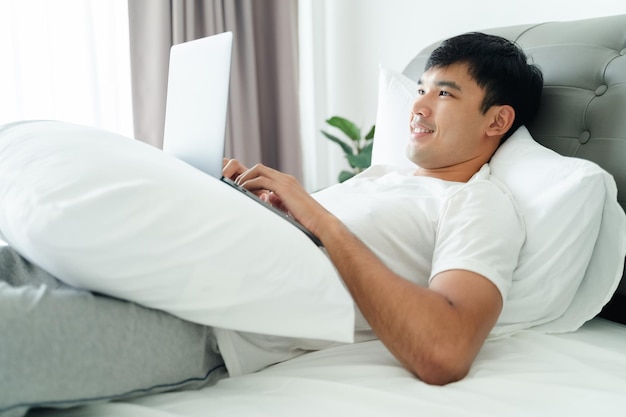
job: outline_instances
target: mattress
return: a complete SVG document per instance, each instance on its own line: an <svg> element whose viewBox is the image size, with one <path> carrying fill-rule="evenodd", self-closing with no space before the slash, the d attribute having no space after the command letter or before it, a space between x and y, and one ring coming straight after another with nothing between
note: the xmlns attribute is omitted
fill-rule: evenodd
<svg viewBox="0 0 626 417"><path fill-rule="evenodd" d="M71 417L171 417L232 416L430 416L625 416L626 409L626 326L596 317L574 333L554 335L525 330L509 337L485 342L467 378L445 386L430 386L415 378L400 365L379 341L340 346L304 355L253 374L222 380L215 386L200 390L152 395L131 401L90 405L68 410L38 410L29 412L28 417L66 416Z"/></svg>

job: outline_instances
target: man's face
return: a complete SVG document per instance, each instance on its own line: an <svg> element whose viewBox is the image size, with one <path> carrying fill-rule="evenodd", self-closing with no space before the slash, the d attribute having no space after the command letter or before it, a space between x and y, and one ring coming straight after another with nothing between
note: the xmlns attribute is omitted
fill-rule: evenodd
<svg viewBox="0 0 626 417"><path fill-rule="evenodd" d="M487 152L492 152L491 146L484 133L489 125L489 112L482 114L480 108L485 92L470 76L464 64L454 64L447 67L433 67L424 73L418 83L418 96L412 108L409 143L407 147L407 156L422 169L429 170L453 169L468 163Z"/></svg>

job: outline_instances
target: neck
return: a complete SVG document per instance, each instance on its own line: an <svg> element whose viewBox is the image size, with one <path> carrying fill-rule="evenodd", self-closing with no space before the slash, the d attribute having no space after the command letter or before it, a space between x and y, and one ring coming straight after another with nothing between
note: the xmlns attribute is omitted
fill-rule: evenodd
<svg viewBox="0 0 626 417"><path fill-rule="evenodd" d="M483 165L488 162L489 158L483 158L479 157L449 166L432 168L426 168L419 166L413 174L417 176L424 176L441 179L445 181L460 182L466 182L477 172L478 172Z"/></svg>
<svg viewBox="0 0 626 417"><path fill-rule="evenodd" d="M467 182L480 168L473 170L459 170L458 167L443 168L437 169L426 169L418 167L414 174L414 175L419 176L423 176L441 179L441 180L455 182Z"/></svg>

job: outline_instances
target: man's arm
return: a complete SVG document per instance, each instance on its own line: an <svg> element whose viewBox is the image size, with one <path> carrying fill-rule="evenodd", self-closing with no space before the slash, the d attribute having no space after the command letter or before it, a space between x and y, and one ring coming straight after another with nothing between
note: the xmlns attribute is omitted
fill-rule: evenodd
<svg viewBox="0 0 626 417"><path fill-rule="evenodd" d="M463 270L452 270L443 272L434 277L429 288L419 286L393 273L339 221L331 218L316 232L324 244L331 259L342 277L359 308L378 337L403 365L427 383L444 384L459 380L467 374L474 359L500 314L502 303L500 292L489 280L475 273Z"/></svg>
<svg viewBox="0 0 626 417"><path fill-rule="evenodd" d="M321 239L330 257L364 316L378 337L403 365L427 383L444 384L461 379L467 374L475 357L497 319L502 307L501 295L495 285L480 275L464 270L450 270L442 272L432 279L429 288L421 287L397 275L388 268L335 217L315 201L294 178L259 164L248 171L234 160L225 165L224 174L236 180L250 190L272 196L275 201L289 210L294 217Z"/></svg>

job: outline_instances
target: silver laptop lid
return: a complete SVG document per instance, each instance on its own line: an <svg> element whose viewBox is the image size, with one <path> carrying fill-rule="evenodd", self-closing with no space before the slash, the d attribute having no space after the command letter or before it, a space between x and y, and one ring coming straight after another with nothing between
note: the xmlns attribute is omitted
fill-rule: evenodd
<svg viewBox="0 0 626 417"><path fill-rule="evenodd" d="M224 147L231 65L232 47L232 31L219 34L171 46L169 68L163 150L216 178L221 178L222 162Z"/></svg>

